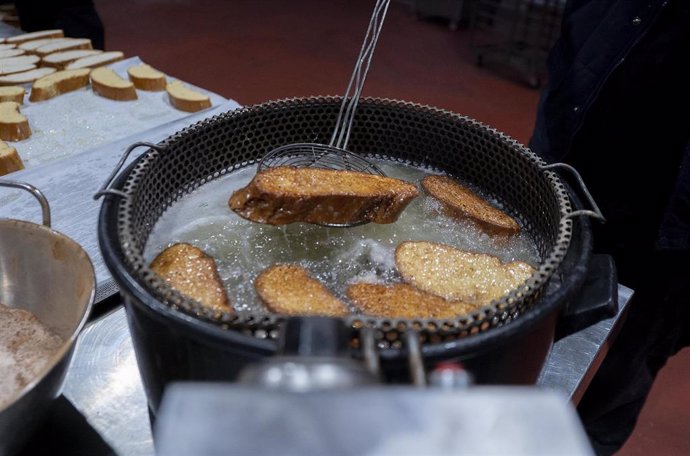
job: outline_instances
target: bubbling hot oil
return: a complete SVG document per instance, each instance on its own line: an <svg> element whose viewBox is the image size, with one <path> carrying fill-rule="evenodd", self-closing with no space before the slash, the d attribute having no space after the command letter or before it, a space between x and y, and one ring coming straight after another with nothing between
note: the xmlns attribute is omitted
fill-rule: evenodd
<svg viewBox="0 0 690 456"><path fill-rule="evenodd" d="M264 309L259 302L254 287L254 280L263 270L276 263L293 263L304 267L338 296L344 298L347 285L357 282L393 283L400 280L395 268L395 248L403 241L426 241L442 243L463 250L493 255L505 262L519 260L526 262L536 267L540 260L535 244L526 234L521 233L508 239L488 236L472 222L455 219L445 215L440 204L421 190L420 182L430 172L415 167L387 162L378 162L381 169L390 177L398 178L416 184L420 189L420 196L411 202L394 224L369 224L348 228L331 228L302 223L279 226L264 225L243 219L229 209L228 199L234 191L247 185L256 174L256 167L247 167L206 184L183 198L167 210L156 224L147 243L144 257L149 262L164 249L177 242L187 242L201 249L214 258L221 278L236 311L262 313Z"/></svg>

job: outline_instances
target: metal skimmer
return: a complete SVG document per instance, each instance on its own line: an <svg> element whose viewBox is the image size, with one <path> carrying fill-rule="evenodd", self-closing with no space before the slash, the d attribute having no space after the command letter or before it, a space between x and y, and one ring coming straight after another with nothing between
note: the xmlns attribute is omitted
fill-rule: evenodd
<svg viewBox="0 0 690 456"><path fill-rule="evenodd" d="M316 143L293 143L281 146L271 151L263 157L258 166L258 171L272 167L280 166L315 167L327 169L356 171L371 174L385 175L376 165L360 155L347 151L347 147L351 132L353 121L359 100L390 2L390 0L377 0L365 37L350 80L341 104L335 127L328 145ZM323 224L327 226L354 226L362 223L339 225Z"/></svg>

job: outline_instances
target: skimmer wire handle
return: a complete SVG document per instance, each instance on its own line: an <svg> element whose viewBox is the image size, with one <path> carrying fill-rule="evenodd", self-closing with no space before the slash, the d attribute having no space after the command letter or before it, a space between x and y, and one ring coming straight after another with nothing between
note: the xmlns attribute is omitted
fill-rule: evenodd
<svg viewBox="0 0 690 456"><path fill-rule="evenodd" d="M43 193L37 188L27 183L5 180L0 180L0 186L22 189L32 194L37 199L41 206L42 214L42 224L50 229L51 226L51 215L49 203Z"/></svg>
<svg viewBox="0 0 690 456"><path fill-rule="evenodd" d="M341 149L346 149L349 139L351 128L359 98L368 73L373 55L384 21L390 2L390 0L377 0L365 37L350 80L342 101L335 128L332 136L329 145L337 147ZM353 86L354 83L354 93L350 96Z"/></svg>
<svg viewBox="0 0 690 456"><path fill-rule="evenodd" d="M129 156L136 147L147 147L155 150L159 152L163 152L164 148L148 142L137 142L128 147L112 172L109 176L104 184L93 197L94 201L105 195L110 194L125 197L127 196L125 192L118 190L109 188L112 182L118 174Z"/></svg>
<svg viewBox="0 0 690 456"><path fill-rule="evenodd" d="M541 170L557 170L561 169L570 172L574 177L580 187L580 190L585 196L592 208L592 210L576 210L564 216L564 218L571 218L582 215L591 217L605 224L606 220L585 184L581 176L575 168L565 163L555 163L552 164L541 166Z"/></svg>

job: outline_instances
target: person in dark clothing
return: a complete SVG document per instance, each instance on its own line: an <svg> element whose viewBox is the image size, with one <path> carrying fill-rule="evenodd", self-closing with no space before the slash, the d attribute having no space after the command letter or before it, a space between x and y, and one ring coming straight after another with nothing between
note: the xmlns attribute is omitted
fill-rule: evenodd
<svg viewBox="0 0 690 456"><path fill-rule="evenodd" d="M30 0L15 0L15 5L19 18L22 30L29 32L51 29L62 29L67 37L91 39L93 48L105 50L105 40L104 27L92 0L54 0L50 1Z"/></svg>
<svg viewBox="0 0 690 456"><path fill-rule="evenodd" d="M656 375L668 358L690 343L690 21L690 2L685 0L575 0L566 2L561 34L548 59L549 82L542 94L530 147L548 161L565 161L578 169L607 219L607 223L595 228L595 249L613 255L617 265L619 281L635 291L624 325L578 407L578 411L596 452L601 455L611 454L621 447L631 433Z"/></svg>

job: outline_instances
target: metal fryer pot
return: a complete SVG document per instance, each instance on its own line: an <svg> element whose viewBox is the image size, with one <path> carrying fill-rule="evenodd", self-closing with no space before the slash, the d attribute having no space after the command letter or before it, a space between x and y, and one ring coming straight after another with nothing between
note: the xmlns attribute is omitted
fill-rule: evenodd
<svg viewBox="0 0 690 456"><path fill-rule="evenodd" d="M0 302L8 307L24 309L31 312L45 325L62 338L64 342L60 349L53 355L40 375L15 394L13 398L0 410L0 455L9 455L18 450L43 418L52 400L60 394L77 337L88 317L95 294L95 275L92 264L87 254L76 242L50 228L50 215L48 203L38 190L27 184L5 181L0 181L0 186L21 188L30 191L42 204L44 225L15 220L0 220Z"/></svg>
<svg viewBox="0 0 690 456"><path fill-rule="evenodd" d="M370 157L413 164L453 175L478 187L504 205L534 239L542 259L537 272L521 288L475 313L455 320L417 320L383 319L353 315L346 318L356 341L359 328L373 328L385 370L393 378L406 366L411 337L419 340L425 363L450 358L466 360L484 356L484 362L475 362L478 381L525 383L534 382L552 341L558 315L583 284L590 261L591 241L588 223L578 221L573 228L575 216L594 213L586 210L573 211L566 187L549 166L517 142L472 119L433 108L393 100L362 99L350 140L350 150ZM211 311L170 288L149 269L142 256L146 241L160 215L180 198L209 181L258 161L265 153L281 145L298 142L320 142L329 136L338 113L340 98L313 98L274 101L210 118L176 134L151 148L122 174L108 191L99 218L99 238L104 259L123 293L138 360L151 405L155 410L165 383L172 380L232 379L246 362L275 352L274 338L280 330L283 315L233 315ZM494 351L493 362L485 354Z"/></svg>

